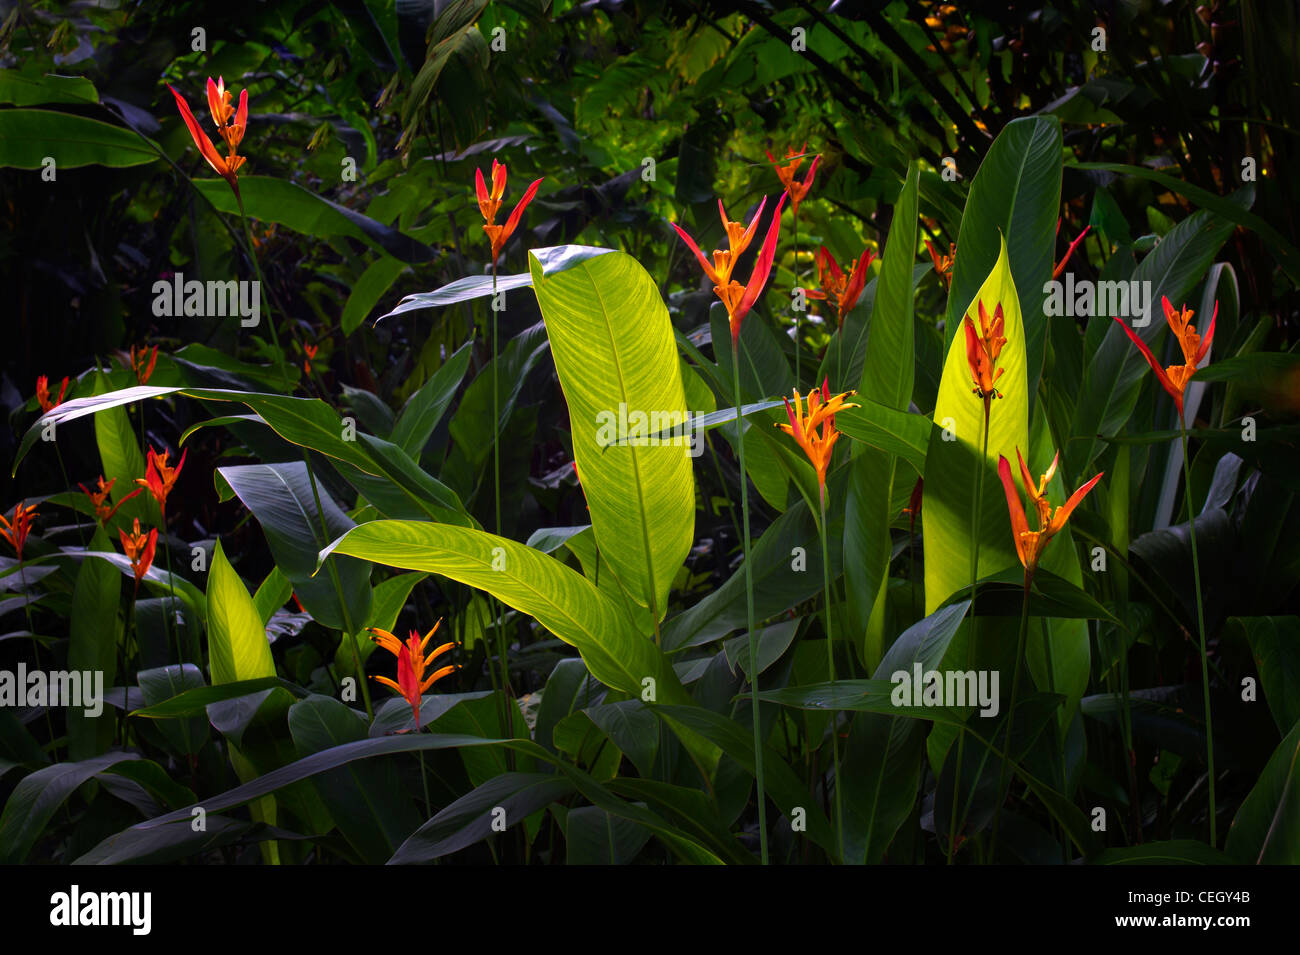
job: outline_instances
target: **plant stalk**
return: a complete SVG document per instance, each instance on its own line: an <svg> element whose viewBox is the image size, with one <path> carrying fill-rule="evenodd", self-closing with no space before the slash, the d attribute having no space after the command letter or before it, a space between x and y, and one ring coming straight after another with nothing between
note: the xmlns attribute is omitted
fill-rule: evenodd
<svg viewBox="0 0 1300 955"><path fill-rule="evenodd" d="M733 333L732 353L737 435L736 439L740 468L740 486L742 501L742 535L746 598L749 655L750 659L751 711L753 726L761 863L767 866L769 859L766 814L762 737L757 674L758 657L754 610L752 572L750 557L750 515L744 445L744 433L740 384L738 335Z"/></svg>
<svg viewBox="0 0 1300 955"><path fill-rule="evenodd" d="M980 540L983 480L987 453L991 400L985 399L984 426L980 456L978 460L974 499L972 505L971 579L969 617L970 621L966 650L966 670L971 670L977 631L977 618L975 614L976 586L978 578L978 561ZM955 769L953 804L950 817L949 842L947 849L947 863L951 865L954 860L957 833L959 797L966 733L963 725L957 740L957 761Z"/></svg>
<svg viewBox="0 0 1300 955"><path fill-rule="evenodd" d="M823 483L820 489L820 530L825 597L825 625L827 644L829 682L834 685L836 678L831 603L832 599L831 580L831 569L828 546L828 533L826 503L826 489ZM840 782L840 762L838 752L838 711L833 711L831 717L831 737L834 769L835 803L838 854L842 863L845 859L844 851L842 789Z"/></svg>
<svg viewBox="0 0 1300 955"><path fill-rule="evenodd" d="M1186 427L1180 416L1180 432L1183 456L1183 468L1185 480L1185 496L1189 518L1189 533L1192 554L1203 687L1203 698L1206 726L1210 845L1217 847L1217 829L1214 749L1210 697L1208 657L1204 617L1202 589L1196 536Z"/></svg>

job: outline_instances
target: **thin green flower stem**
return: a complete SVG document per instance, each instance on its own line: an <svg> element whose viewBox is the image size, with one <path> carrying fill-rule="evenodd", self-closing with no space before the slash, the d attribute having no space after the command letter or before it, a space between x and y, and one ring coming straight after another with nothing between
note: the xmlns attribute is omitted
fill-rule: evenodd
<svg viewBox="0 0 1300 955"><path fill-rule="evenodd" d="M1007 796L1007 788L1011 782L1006 779L1006 770L1009 762L1014 756L1012 749L1012 732L1015 709L1018 701L1021 670L1026 651L1029 615L1029 603L1033 571L1026 568L1024 576L1024 589L1020 624L1016 655L1013 662L1013 677L1010 701L1007 715L1006 752L999 771L998 798L988 856L990 860L996 859L995 855L1002 808Z"/></svg>
<svg viewBox="0 0 1300 955"><path fill-rule="evenodd" d="M361 686L368 721L373 722L374 715L369 691L360 657L357 637L344 594L337 568L333 562L327 559L326 563L338 600L346 631L345 637L351 646L358 680ZM304 446L302 450L303 461L309 478L324 542L328 543L330 536L325 519L317 483L307 450Z"/></svg>
<svg viewBox="0 0 1300 955"><path fill-rule="evenodd" d="M425 751L419 749L420 772L423 789L426 819L431 819L433 815L425 766ZM420 733L420 727L417 720L416 732Z"/></svg>
<svg viewBox="0 0 1300 955"><path fill-rule="evenodd" d="M831 572L828 545L828 531L826 507L826 489L824 483L820 489L820 521L819 528L821 541L825 600L824 606L827 643L829 683L834 684L836 680L831 604L832 600ZM838 752L838 711L833 711L831 715L831 737L834 771L835 793L835 812L837 827L837 849L841 863L845 861L843 830L842 788L840 784L840 762Z"/></svg>
<svg viewBox="0 0 1300 955"><path fill-rule="evenodd" d="M795 353L794 357L795 383L796 390L800 388L801 380L800 331L800 323L799 318L800 310L796 308L793 312ZM800 288L799 257L799 237L797 209L792 208L793 224L794 264L795 286Z"/></svg>
<svg viewBox="0 0 1300 955"><path fill-rule="evenodd" d="M983 435L980 456L977 463L977 477L972 504L971 582L969 615L970 623L966 649L966 670L972 667L978 619L975 614L976 585L978 577L978 561L980 538L983 481L987 451L991 402L986 399ZM955 769L953 803L951 811L947 852L947 864L953 864L956 845L959 797L966 734L964 727L959 731L957 743L957 760Z"/></svg>
<svg viewBox="0 0 1300 955"><path fill-rule="evenodd" d="M493 475L495 518L495 532L499 537L502 533L500 477L500 431L498 377L500 355L498 349L498 312L496 306L496 298L498 291L498 276L497 261L494 256L492 262L493 295L489 302L492 315L492 384L493 406L492 424L493 432ZM508 649L503 623L503 613L501 605L494 596L489 595L493 616L498 662L500 669L500 685L502 692L501 713L503 733L511 731L513 724L510 708L510 698L508 664ZM507 763L513 762L513 754L507 754Z"/></svg>
<svg viewBox="0 0 1300 955"><path fill-rule="evenodd" d="M742 503L743 547L750 670L756 672L758 659L754 609L752 571L750 556L750 515L744 445L744 430L741 404L738 335L733 333L732 352L737 434L736 438L740 469L740 480ZM753 727L761 863L767 866L769 859L765 797L763 751L757 673L751 671L751 712Z"/></svg>
<svg viewBox="0 0 1300 955"><path fill-rule="evenodd" d="M490 309L492 313L492 362L493 428L494 482L495 521L495 532L499 537L501 533L500 461L499 448L499 430L498 353L498 314L496 306L497 285L498 281L496 260L494 257L492 264L493 294Z"/></svg>
<svg viewBox="0 0 1300 955"><path fill-rule="evenodd" d="M1196 534L1186 426L1180 415L1180 432L1183 456L1183 468L1185 480L1185 496L1189 518L1189 533L1192 554L1203 687L1203 697L1206 725L1210 844L1217 847L1217 831L1214 750L1209 681L1209 669L1204 616L1202 590Z"/></svg>
<svg viewBox="0 0 1300 955"><path fill-rule="evenodd" d="M180 630L175 621L175 578L172 567L171 549L168 545L165 511L165 506L160 504L160 525L159 532L163 542L164 557L169 578L168 585L168 606L166 616L166 631L170 634L174 634L177 654L177 664L182 666L185 661L181 641Z"/></svg>
<svg viewBox="0 0 1300 955"><path fill-rule="evenodd" d="M249 222L244 209L241 195L235 190L248 249L248 254L258 280L259 285L266 309L267 322L271 332L272 340L278 358L283 363L285 357L278 340L278 335L270 306L269 291L261 270Z"/></svg>

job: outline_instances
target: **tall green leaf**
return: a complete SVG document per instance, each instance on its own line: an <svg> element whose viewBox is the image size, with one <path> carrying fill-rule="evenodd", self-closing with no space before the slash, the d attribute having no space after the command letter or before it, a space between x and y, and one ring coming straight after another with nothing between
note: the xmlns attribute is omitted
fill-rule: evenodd
<svg viewBox="0 0 1300 955"><path fill-rule="evenodd" d="M1019 300L1010 270L1007 244L1003 242L995 265L973 298L968 310L978 330L978 302L982 302L991 317L998 303L1003 307L1005 343L996 366L1006 370L996 382L1002 397L991 402L987 454L981 455L984 426L984 402L972 392L972 377L967 358L964 333L952 340L942 374L926 463L924 504L922 513L925 553L925 604L927 616L958 590L970 585L971 539L979 466L985 470L980 511L978 576L982 578L1018 563L1007 515L1005 496L994 467L1000 454L1014 463L1018 447L1022 452L1029 446L1026 350Z"/></svg>
<svg viewBox="0 0 1300 955"><path fill-rule="evenodd" d="M568 406L575 455L600 552L634 600L650 609L655 620L663 619L670 585L692 545L695 508L693 474L685 439L658 446L610 445L626 414L629 438L660 430L654 418L688 411L671 323L656 284L633 257L617 252L583 260L566 270L546 275L536 257L530 258L533 285L545 320L558 375Z"/></svg>
<svg viewBox="0 0 1300 955"><path fill-rule="evenodd" d="M905 413L911 398L914 370L913 265L916 250L918 218L918 165L912 162L895 210L878 287L859 391L861 397ZM866 666L874 665L883 650L883 600L892 545L889 529L893 516L890 512L897 467L895 455L861 444L851 464L845 519L845 550L858 558L844 563L852 636L862 635L861 655Z"/></svg>
<svg viewBox="0 0 1300 955"><path fill-rule="evenodd" d="M1051 278L1062 181L1062 134L1059 122L1054 115L1018 118L1007 124L992 144L972 182L957 242L957 253L946 315L945 346L960 338L960 323L965 312L974 308L975 292L1000 256L1000 244L1008 256L1012 286L1018 291L1018 314L1023 315L1029 395L1035 395L1044 357L1047 320L1042 306L1046 296L1044 286Z"/></svg>

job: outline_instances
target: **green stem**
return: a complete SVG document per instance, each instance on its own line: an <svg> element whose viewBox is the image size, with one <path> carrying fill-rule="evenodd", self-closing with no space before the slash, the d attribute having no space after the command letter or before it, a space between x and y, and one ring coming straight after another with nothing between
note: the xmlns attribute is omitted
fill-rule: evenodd
<svg viewBox="0 0 1300 955"><path fill-rule="evenodd" d="M996 860L995 854L1001 814L1010 782L1006 778L1006 770L1014 755L1012 748L1012 734L1014 714L1018 699L1021 670L1026 651L1029 614L1029 602L1033 571L1027 568L1024 575L1024 592L1016 655L1013 662L1013 677L1012 688L1007 716L1006 751L999 773L998 798L988 856L989 860Z"/></svg>
<svg viewBox="0 0 1300 955"><path fill-rule="evenodd" d="M820 487L820 521L819 528L821 541L825 599L825 625L827 641L829 683L834 684L836 680L831 603L832 599L831 570L828 547L828 532L826 506L826 490L824 484ZM842 788L840 784L840 764L838 752L838 712L831 712L831 737L833 757L835 792L835 812L837 827L837 844L840 861L844 863Z"/></svg>
<svg viewBox="0 0 1300 955"><path fill-rule="evenodd" d="M425 766L425 754L423 749L419 750L420 772L423 789L423 793L425 806L426 820L432 818L431 803ZM421 732L417 722L416 733Z"/></svg>
<svg viewBox="0 0 1300 955"><path fill-rule="evenodd" d="M970 621L966 650L966 668L969 672L972 667L977 628L977 618L975 613L976 586L978 578L978 563L981 525L982 491L988 440L990 401L985 398L985 414L981 453L977 463L977 473L971 510L972 516L970 575L971 579L969 617ZM957 759L954 778L953 802L951 811L947 852L947 864L953 864L957 838L959 796L966 734L964 727L959 732L957 743Z"/></svg>
<svg viewBox="0 0 1300 955"><path fill-rule="evenodd" d="M744 433L740 384L738 335L733 333L732 354L737 433L736 438L740 469L740 485L742 501L743 557L745 582L749 654L751 674L751 713L753 725L761 863L766 866L769 860L765 797L763 754L760 709L758 697L757 663L758 657L755 627L752 572L750 557L750 518L744 445Z"/></svg>
<svg viewBox="0 0 1300 955"><path fill-rule="evenodd" d="M266 313L266 318L271 334L273 344L279 361L283 364L285 356L279 345L278 336L270 307L269 292L261 270L251 230L242 202L242 198L236 189L235 193L239 207L250 259L257 277Z"/></svg>
<svg viewBox="0 0 1300 955"><path fill-rule="evenodd" d="M1206 725L1210 844L1217 847L1217 832L1214 749L1210 697L1208 656L1204 618L1203 601L1196 533L1186 427L1180 416L1180 432L1182 445L1186 503L1189 517L1189 532L1192 554L1203 684L1203 698Z"/></svg>
<svg viewBox="0 0 1300 955"><path fill-rule="evenodd" d="M168 607L166 615L166 631L175 635L178 666L183 666L185 661L181 643L180 629L175 620L175 578L172 568L171 550L168 539L165 514L165 507L160 505L160 535L163 540L163 550L169 578L168 583Z"/></svg>
<svg viewBox="0 0 1300 955"><path fill-rule="evenodd" d="M502 532L500 478L500 433L498 377L500 356L498 349L498 311L496 306L498 285L497 262L495 256L491 262L493 285L493 293L490 308L492 315L492 384L493 406L492 424L493 430L493 462L495 521L495 533L500 537ZM502 732L511 732L513 725L510 702L508 663L508 648L502 620L502 607L495 597L490 597L494 621L494 635L496 644L502 694ZM507 761L513 760L512 754L507 754Z"/></svg>
<svg viewBox="0 0 1300 955"><path fill-rule="evenodd" d="M795 353L794 358L794 365L796 382L795 387L799 389L801 381L800 342L800 332L799 310L795 309L793 313ZM799 263L798 256L799 248L798 217L797 212L792 210L793 220L794 264L795 285L799 288Z"/></svg>

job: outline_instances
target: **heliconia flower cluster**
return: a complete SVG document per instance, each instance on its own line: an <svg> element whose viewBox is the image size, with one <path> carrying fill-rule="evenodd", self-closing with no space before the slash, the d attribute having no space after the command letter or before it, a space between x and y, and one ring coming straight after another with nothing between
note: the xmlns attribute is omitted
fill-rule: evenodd
<svg viewBox="0 0 1300 955"><path fill-rule="evenodd" d="M857 262L853 264L846 275L833 255L825 246L821 246L817 256L820 290L808 290L807 298L832 301L836 302L838 326L842 327L845 317L858 301L865 286L870 266L876 255L871 249L864 250Z"/></svg>
<svg viewBox="0 0 1300 955"><path fill-rule="evenodd" d="M238 155L237 150L246 129L248 112L248 89L241 91L238 108L231 105L232 93L225 89L223 77L214 82L209 76L206 91L211 117L227 147L228 153L224 158L202 129L183 96L172 86L168 86L174 97L179 111L197 148L211 167L226 180L238 197L239 193L237 173L247 159Z"/></svg>
<svg viewBox="0 0 1300 955"><path fill-rule="evenodd" d="M1195 326L1190 323L1195 312L1185 307L1176 311L1167 297L1163 297L1162 304L1167 323L1178 342L1184 358L1184 363L1163 368L1144 341L1122 320L1114 318L1130 339L1135 344L1155 373L1160 384L1174 400L1181 422L1184 412L1184 395L1187 385L1208 353L1213 340L1217 311L1217 301L1208 329L1203 337L1197 333Z"/></svg>
<svg viewBox="0 0 1300 955"><path fill-rule="evenodd" d="M1045 474L1035 483L1018 447L1017 456L1024 486L1036 510L1038 530L1030 530L1023 505L1007 460L1004 456L999 456L998 473L1004 487L1017 553L1026 573L1026 581L1032 576L1048 543L1063 529L1073 511L1104 474L1099 473L1074 492L1063 506L1053 509L1046 495L1047 487L1055 473L1059 462L1059 450Z"/></svg>
<svg viewBox="0 0 1300 955"><path fill-rule="evenodd" d="M480 211L484 221L483 229L490 242L491 261L495 267L502 249L517 227L523 212L536 194L543 178L538 179L532 182L503 225L496 224L496 216L502 203L507 179L507 167L494 158L491 169L491 184L490 191L480 170L476 169L476 195Z"/></svg>
<svg viewBox="0 0 1300 955"><path fill-rule="evenodd" d="M382 676L371 676L374 680L392 688L411 706L415 727L419 730L419 715L423 694L437 681L457 670L458 665L448 664L426 676L425 671L437 658L457 646L454 641L444 643L426 655L427 645L442 623L440 619L422 639L413 629L406 641L402 641L389 631L377 628L370 628L371 640L397 657L397 680Z"/></svg>
<svg viewBox="0 0 1300 955"><path fill-rule="evenodd" d="M824 493L827 473L829 469L833 448L841 434L834 426L834 414L847 409L859 407L855 404L846 404L845 400L852 392L830 395L828 378L820 389L814 388L804 401L796 388L794 394L793 407L789 399L784 399L790 424L778 423L779 427L794 438L796 442L804 451L817 474L820 489Z"/></svg>

